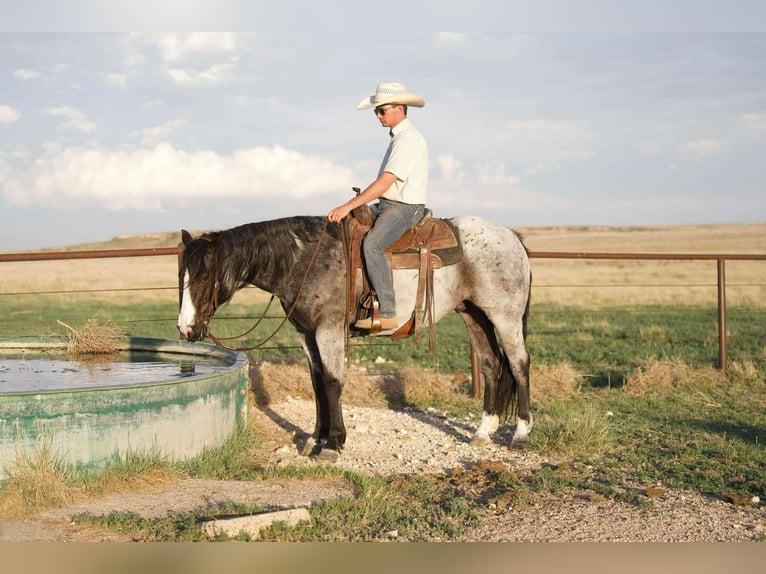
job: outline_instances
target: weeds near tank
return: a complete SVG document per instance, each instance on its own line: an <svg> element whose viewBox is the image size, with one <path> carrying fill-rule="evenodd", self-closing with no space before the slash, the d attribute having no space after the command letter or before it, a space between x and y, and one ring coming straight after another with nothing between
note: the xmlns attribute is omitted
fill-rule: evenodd
<svg viewBox="0 0 766 574"><path fill-rule="evenodd" d="M120 338L124 335L123 331L109 320L102 320L97 317L92 317L86 321L85 325L79 330L59 320L56 322L69 330L67 346L67 355L71 358L80 358L84 356L109 354L114 353L120 348Z"/></svg>
<svg viewBox="0 0 766 574"><path fill-rule="evenodd" d="M31 453L18 453L15 468L10 472L0 491L0 515L6 517L22 516L33 510L41 508L58 507L74 499L78 490L76 483L76 473L72 465L65 462L57 456L48 442L43 440L39 449Z"/></svg>

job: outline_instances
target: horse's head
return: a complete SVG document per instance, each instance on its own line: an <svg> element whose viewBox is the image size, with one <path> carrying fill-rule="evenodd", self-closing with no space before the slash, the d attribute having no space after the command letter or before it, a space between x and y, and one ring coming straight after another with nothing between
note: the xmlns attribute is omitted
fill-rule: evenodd
<svg viewBox="0 0 766 574"><path fill-rule="evenodd" d="M208 325L219 305L227 300L222 285L222 273L218 251L218 234L207 234L195 239L184 229L182 236L184 246L179 267L179 315L177 325L182 338L189 341L198 341L204 339L208 331Z"/></svg>

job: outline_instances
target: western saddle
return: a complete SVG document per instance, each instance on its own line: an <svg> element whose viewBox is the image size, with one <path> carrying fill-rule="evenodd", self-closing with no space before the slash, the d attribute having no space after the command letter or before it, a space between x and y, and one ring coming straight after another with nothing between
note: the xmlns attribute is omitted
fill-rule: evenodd
<svg viewBox="0 0 766 574"><path fill-rule="evenodd" d="M412 228L404 233L396 242L385 250L391 269L419 269L415 308L409 320L389 336L393 339L400 339L412 336L417 345L425 319L429 326L429 349L432 353L434 347L433 294L433 270L457 263L462 257L462 246L458 240L457 231L449 221L432 217L432 211L427 209L424 217ZM372 327L370 333L377 335L381 329L377 296L371 287L363 261L361 246L365 235L373 225L376 216L366 204L357 208L343 220L341 227L346 263L346 309L345 326L346 340L352 335L351 326L357 319L372 316ZM358 274L362 277L362 297L356 296ZM358 195L360 188L353 188Z"/></svg>

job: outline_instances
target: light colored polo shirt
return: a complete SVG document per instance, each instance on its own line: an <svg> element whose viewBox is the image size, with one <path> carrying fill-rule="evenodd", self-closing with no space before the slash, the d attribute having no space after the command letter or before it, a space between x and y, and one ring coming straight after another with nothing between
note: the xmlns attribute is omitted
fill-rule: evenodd
<svg viewBox="0 0 766 574"><path fill-rule="evenodd" d="M425 204L427 195L429 166L427 145L424 137L406 117L392 129L392 138L381 165L379 176L384 172L392 173L397 178L382 197L407 204Z"/></svg>

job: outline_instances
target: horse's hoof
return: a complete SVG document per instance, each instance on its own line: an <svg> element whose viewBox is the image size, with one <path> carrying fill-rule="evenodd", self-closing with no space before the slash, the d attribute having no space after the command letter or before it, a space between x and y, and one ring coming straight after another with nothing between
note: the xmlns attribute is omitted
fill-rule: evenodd
<svg viewBox="0 0 766 574"><path fill-rule="evenodd" d="M313 459L319 462L334 463L339 459L340 455L338 451L332 449L326 448L322 448L319 452L312 456Z"/></svg>
<svg viewBox="0 0 766 574"><path fill-rule="evenodd" d="M309 456L315 448L316 444L313 438L309 437L300 449L299 454L303 456Z"/></svg>
<svg viewBox="0 0 766 574"><path fill-rule="evenodd" d="M473 447L483 447L488 446L491 442L490 437L483 435L474 435L469 443Z"/></svg>
<svg viewBox="0 0 766 574"><path fill-rule="evenodd" d="M521 450L525 447L528 440L528 436L526 435L522 437L513 437L508 447L511 450Z"/></svg>

